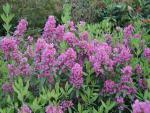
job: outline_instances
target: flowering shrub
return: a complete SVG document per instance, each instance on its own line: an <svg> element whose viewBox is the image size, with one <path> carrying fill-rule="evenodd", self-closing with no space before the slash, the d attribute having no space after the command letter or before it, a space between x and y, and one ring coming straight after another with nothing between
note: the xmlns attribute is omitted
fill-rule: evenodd
<svg viewBox="0 0 150 113"><path fill-rule="evenodd" d="M27 20L23 19L21 20L12 36L4 36L0 43L2 54L3 63L6 64L4 68L8 70L8 74L7 78L2 71L2 79L0 100L2 100L0 103L2 113L7 112L32 113L30 112L45 113L63 113L70 112L89 113L94 111L94 113L111 112L115 113L118 112L128 112L132 111L132 105L134 113L149 113L146 110L150 109L148 100L149 88L148 76L150 73L149 66L150 60L150 48L147 47L142 38L142 33L140 36L136 36L134 25L130 25L126 27L121 31L116 31L116 33L122 32L123 36L123 41L117 41L115 45L113 42L113 34L105 34L106 39L105 42L101 42L95 39L91 39L87 31L82 31L74 24L70 21L71 26L66 25L56 25L56 21L53 16L49 16L44 28L43 34L36 41L31 35L26 39L25 35L28 25ZM135 99L142 99L146 101L142 103ZM84 27L85 23L81 22L79 27ZM146 105L149 108L145 108Z"/></svg>

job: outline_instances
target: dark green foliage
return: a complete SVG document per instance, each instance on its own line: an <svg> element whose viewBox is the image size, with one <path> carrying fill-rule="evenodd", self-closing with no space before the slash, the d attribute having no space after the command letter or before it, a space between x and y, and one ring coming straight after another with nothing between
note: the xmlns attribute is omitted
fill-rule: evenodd
<svg viewBox="0 0 150 113"><path fill-rule="evenodd" d="M64 0L0 0L0 14L2 14L2 6L8 3L12 6L12 11L15 15L15 18L12 23L13 23L13 28L14 28L20 19L21 18L25 18L27 19L29 23L29 27L31 27L31 26L33 27L29 29L32 30L29 32L33 32L33 28L36 31L38 31L38 28L42 28L46 20L49 15L55 15L55 18L56 16L58 22L60 22L63 5ZM2 26L3 22L0 18L0 34L4 34L4 30Z"/></svg>
<svg viewBox="0 0 150 113"><path fill-rule="evenodd" d="M97 0L86 0L86 3L85 0L71 0L72 8L72 19L77 22L78 21L94 22L98 22L100 17L99 15L101 12L104 6L102 5L104 5L101 1Z"/></svg>

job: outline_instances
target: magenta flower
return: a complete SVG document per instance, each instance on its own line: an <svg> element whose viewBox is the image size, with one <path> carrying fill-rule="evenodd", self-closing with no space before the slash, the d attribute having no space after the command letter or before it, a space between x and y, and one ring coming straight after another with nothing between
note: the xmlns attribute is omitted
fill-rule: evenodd
<svg viewBox="0 0 150 113"><path fill-rule="evenodd" d="M125 46L129 46L128 45L130 41L130 37L131 39L133 37L133 33L134 29L133 25L129 24L131 25L128 25L128 26L124 28L124 42Z"/></svg>
<svg viewBox="0 0 150 113"><path fill-rule="evenodd" d="M47 65L52 66L54 66L55 62L55 59L56 49L55 49L53 44L47 44L45 49L43 50L42 55L42 62Z"/></svg>
<svg viewBox="0 0 150 113"><path fill-rule="evenodd" d="M89 60L92 64L95 71L97 75L99 75L103 74L103 70L104 68L102 67L106 66L111 69L113 65L114 64L110 61L112 61L110 57L111 55L112 50L111 46L110 46L106 43L98 44L100 43L95 43L94 47L93 54L89 56Z"/></svg>
<svg viewBox="0 0 150 113"><path fill-rule="evenodd" d="M131 76L132 74L132 67L131 66L127 66L122 69L122 73L125 75L127 75Z"/></svg>
<svg viewBox="0 0 150 113"><path fill-rule="evenodd" d="M124 104L124 98L120 97L117 97L116 102L119 104Z"/></svg>
<svg viewBox="0 0 150 113"><path fill-rule="evenodd" d="M124 38L127 39L125 38L130 38L133 34L134 29L133 25L129 24L131 25L128 25L128 26L124 28Z"/></svg>
<svg viewBox="0 0 150 113"><path fill-rule="evenodd" d="M25 56L29 58L34 58L34 56L35 54L31 45L29 45L28 44L27 49L25 52Z"/></svg>
<svg viewBox="0 0 150 113"><path fill-rule="evenodd" d="M84 27L86 23L85 21L80 21L80 26Z"/></svg>
<svg viewBox="0 0 150 113"><path fill-rule="evenodd" d="M70 21L69 24L70 31L72 32L76 31L74 22L72 21Z"/></svg>
<svg viewBox="0 0 150 113"><path fill-rule="evenodd" d="M12 94L14 90L13 89L13 84L11 83L4 83L2 86L2 87L3 92L7 93L5 92Z"/></svg>
<svg viewBox="0 0 150 113"><path fill-rule="evenodd" d="M41 61L42 69L42 76L46 77L50 77L51 73L54 71L54 67L56 62L55 61L55 57L56 51L53 45L54 44L47 44L46 47L42 53L41 59L42 57Z"/></svg>
<svg viewBox="0 0 150 113"><path fill-rule="evenodd" d="M136 68L135 70L137 74L142 74L143 71L141 66L142 65L138 64L137 63Z"/></svg>
<svg viewBox="0 0 150 113"><path fill-rule="evenodd" d="M138 80L139 86L143 89L147 89L147 83L145 79L140 79Z"/></svg>
<svg viewBox="0 0 150 113"><path fill-rule="evenodd" d="M131 50L127 47L126 47L123 45L119 45L119 47L115 48L114 59L115 64L117 64L121 63L121 64L126 62L130 61L130 60L132 57Z"/></svg>
<svg viewBox="0 0 150 113"><path fill-rule="evenodd" d="M15 32L14 33L15 36L23 36L24 34L27 29L28 24L27 20L23 19L21 19L17 27Z"/></svg>
<svg viewBox="0 0 150 113"><path fill-rule="evenodd" d="M32 36L28 36L28 42L31 44L33 41L33 37Z"/></svg>
<svg viewBox="0 0 150 113"><path fill-rule="evenodd" d="M127 66L123 68L122 71L123 75L121 76L121 80L118 87L119 91L124 93L125 95L125 91L127 95L135 94L136 92L136 88L134 87L133 80L131 76L132 76L132 67L131 66Z"/></svg>
<svg viewBox="0 0 150 113"><path fill-rule="evenodd" d="M54 34L56 27L55 29L56 25L56 21L54 17L55 16L49 16L47 21L45 25L42 37L48 42L51 42L53 34Z"/></svg>
<svg viewBox="0 0 150 113"><path fill-rule="evenodd" d="M133 37L138 39L141 38L141 34L135 34Z"/></svg>
<svg viewBox="0 0 150 113"><path fill-rule="evenodd" d="M54 106L50 105L46 107L46 113L64 113L61 108L60 106Z"/></svg>
<svg viewBox="0 0 150 113"><path fill-rule="evenodd" d="M15 41L13 37L4 37L1 42L1 47L6 57L10 57L11 56L11 52L17 49L16 39Z"/></svg>
<svg viewBox="0 0 150 113"><path fill-rule="evenodd" d="M19 111L18 109L18 113L32 113L31 109L26 105L23 105L20 109Z"/></svg>
<svg viewBox="0 0 150 113"><path fill-rule="evenodd" d="M42 69L42 65L41 62L42 58L42 54L44 50L45 49L47 44L45 40L40 38L37 40L37 41L35 49L35 69L38 70Z"/></svg>
<svg viewBox="0 0 150 113"><path fill-rule="evenodd" d="M71 47L73 47L78 43L78 39L76 38L75 34L71 32L67 32L66 34L65 32L64 39Z"/></svg>
<svg viewBox="0 0 150 113"><path fill-rule="evenodd" d="M12 78L19 75L20 71L18 67L13 64L8 64L8 69L10 78Z"/></svg>
<svg viewBox="0 0 150 113"><path fill-rule="evenodd" d="M37 41L36 50L37 52L35 54L35 69L38 73L38 77L47 77L50 82L52 83L53 81L53 75L55 74L56 66L55 68L56 62L55 56L56 52L56 49L55 49L53 44L48 44L44 41L46 40L41 39L43 40L39 39L38 43Z"/></svg>
<svg viewBox="0 0 150 113"><path fill-rule="evenodd" d="M28 59L25 57L21 59L20 63L18 69L19 67L20 73L21 75L25 76L29 76L31 73L31 68L29 64L28 63Z"/></svg>
<svg viewBox="0 0 150 113"><path fill-rule="evenodd" d="M150 48L145 48L144 51L144 55L150 62Z"/></svg>
<svg viewBox="0 0 150 113"><path fill-rule="evenodd" d="M43 39L39 38L37 41L35 51L35 53L41 53L44 48L45 50L46 45L46 41Z"/></svg>
<svg viewBox="0 0 150 113"><path fill-rule="evenodd" d="M67 109L72 107L73 105L72 101L65 101L67 100L63 101L60 105L63 111L66 111Z"/></svg>
<svg viewBox="0 0 150 113"><path fill-rule="evenodd" d="M117 89L116 88L116 83L114 81L110 80L106 80L104 84L103 91L104 93L108 94L112 94L116 93Z"/></svg>
<svg viewBox="0 0 150 113"><path fill-rule="evenodd" d="M76 53L72 48L68 48L66 52L61 54L58 58L57 61L58 67L59 65L62 69L62 66L65 66L69 68L72 68L75 63L76 57L77 59L77 54Z"/></svg>
<svg viewBox="0 0 150 113"><path fill-rule="evenodd" d="M82 67L77 63L76 63L71 70L70 82L75 88L79 89L83 84L83 74Z"/></svg>
<svg viewBox="0 0 150 113"><path fill-rule="evenodd" d="M56 29L55 34L56 37L55 37L57 41L62 41L63 39L63 37L65 33L65 26L63 25L58 25Z"/></svg>
<svg viewBox="0 0 150 113"><path fill-rule="evenodd" d="M135 100L135 101L132 107L133 107L133 113L149 113L150 111L150 102L149 101L141 102L139 100Z"/></svg>
<svg viewBox="0 0 150 113"><path fill-rule="evenodd" d="M88 41L89 37L89 35L87 31L86 31L82 33L80 37L81 42L82 40L87 41Z"/></svg>
<svg viewBox="0 0 150 113"><path fill-rule="evenodd" d="M16 61L16 63L19 63L22 58L23 58L23 54L17 49L18 50L15 50L12 52L12 56L11 56L14 61Z"/></svg>

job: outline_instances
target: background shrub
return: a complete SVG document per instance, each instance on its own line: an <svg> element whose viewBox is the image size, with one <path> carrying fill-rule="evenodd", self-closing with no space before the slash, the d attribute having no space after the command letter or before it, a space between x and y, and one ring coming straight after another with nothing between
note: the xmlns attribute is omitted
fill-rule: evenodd
<svg viewBox="0 0 150 113"><path fill-rule="evenodd" d="M36 31L39 31L38 27L39 28L43 27L44 23L49 15L55 15L56 19L60 22L61 16L64 0L22 0L0 0L0 14L2 14L2 6L8 3L12 6L12 11L15 15L14 21L12 22L14 26L15 26L20 18L26 18L28 21L30 26L32 26L32 28L30 28L30 33L34 32L33 29ZM3 34L4 34L4 31L1 26L0 29L0 33ZM0 23L2 26L2 21L0 18Z"/></svg>

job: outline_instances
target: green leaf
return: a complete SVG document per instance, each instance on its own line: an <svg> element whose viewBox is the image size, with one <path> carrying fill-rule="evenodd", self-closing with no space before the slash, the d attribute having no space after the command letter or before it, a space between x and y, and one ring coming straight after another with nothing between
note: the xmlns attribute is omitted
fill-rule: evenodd
<svg viewBox="0 0 150 113"><path fill-rule="evenodd" d="M1 17L4 22L6 22L7 18L5 15L6 14L1 14Z"/></svg>
<svg viewBox="0 0 150 113"><path fill-rule="evenodd" d="M80 103L78 103L78 109L79 113L82 113L82 107Z"/></svg>
<svg viewBox="0 0 150 113"><path fill-rule="evenodd" d="M136 38L131 38L131 44L137 48L138 50L140 43L140 39Z"/></svg>
<svg viewBox="0 0 150 113"><path fill-rule="evenodd" d="M102 104L103 107L104 105L104 108L107 108L106 104L101 100Z"/></svg>
<svg viewBox="0 0 150 113"><path fill-rule="evenodd" d="M3 10L6 14L10 14L9 13L11 9L10 5L7 3L7 4L3 6Z"/></svg>
<svg viewBox="0 0 150 113"><path fill-rule="evenodd" d="M37 110L42 108L39 104L39 103L37 98L35 98L32 104L33 105L30 105L33 111L36 112Z"/></svg>

